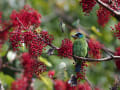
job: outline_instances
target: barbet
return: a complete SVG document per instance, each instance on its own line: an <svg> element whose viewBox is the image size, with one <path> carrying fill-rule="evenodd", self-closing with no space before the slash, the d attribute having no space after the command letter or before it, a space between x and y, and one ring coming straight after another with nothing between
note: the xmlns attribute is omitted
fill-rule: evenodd
<svg viewBox="0 0 120 90"><path fill-rule="evenodd" d="M78 32L77 34L76 32L76 34L72 36L75 40L74 39L73 48L73 57L75 61L75 72L76 74L81 72L82 66L83 61L81 60L79 60L76 58L74 56L85 57L87 56L88 50L88 45L84 35ZM77 85L77 79L76 75L72 75L71 80L68 82L73 86Z"/></svg>

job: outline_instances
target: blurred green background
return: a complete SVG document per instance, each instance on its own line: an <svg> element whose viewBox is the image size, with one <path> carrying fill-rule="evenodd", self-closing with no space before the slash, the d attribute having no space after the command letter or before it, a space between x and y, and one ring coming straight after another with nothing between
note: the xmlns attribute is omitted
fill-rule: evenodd
<svg viewBox="0 0 120 90"><path fill-rule="evenodd" d="M108 48L109 48L114 51L116 47L120 45L119 41L115 38L112 32L110 27L115 25L118 21L113 17L111 17L110 21L103 27L99 26L97 22L97 18L96 11L98 10L99 6L97 3L89 15L84 15L86 14L82 12L82 9L80 5L79 0L0 0L0 10L3 14L3 20L9 20L9 17L13 9L18 10L19 10L24 7L23 6L27 4L38 11L42 16L42 22L40 28L47 31L54 36L55 40L54 40L53 44L59 47L61 45L61 41L65 38L70 38L72 33L73 29L68 28L66 24L63 21L61 17L57 12L62 11L62 15L64 12L68 19L68 15L72 17L72 22L73 26L77 26L81 25L86 31L90 36L98 40ZM111 88L114 83L114 79L116 75L118 73L116 69L115 65L113 61L109 61L107 62L101 62L94 65L94 63L89 63L89 67L87 68L86 75L93 85L93 86L97 86L103 89L104 90L109 90L109 88ZM74 67L72 59L57 57L59 56L52 56L42 55L43 61L46 61L47 67L48 65L47 70L55 70L57 78L64 80L68 80L73 72ZM2 69L0 73L0 79L5 87L10 89L11 82L15 80L17 78L19 78L19 74L16 74L8 69ZM8 51L9 43L7 40L2 47L2 49L0 52L0 57L4 60L2 61L7 61L11 62L11 65L16 67L17 68L21 68L21 66L19 60L15 59L14 61L11 61L11 57L4 58L4 56L10 52L12 51ZM39 87L42 90L47 90L50 85L53 85L51 84L47 85L44 81L45 80L39 80L36 78L34 78L34 85L35 90L40 90ZM44 78L48 80L47 73L48 72L44 73ZM63 33L61 29L65 29ZM21 50L22 53L25 50ZM9 56L13 55L13 53ZM103 52L103 56L105 56L104 54Z"/></svg>

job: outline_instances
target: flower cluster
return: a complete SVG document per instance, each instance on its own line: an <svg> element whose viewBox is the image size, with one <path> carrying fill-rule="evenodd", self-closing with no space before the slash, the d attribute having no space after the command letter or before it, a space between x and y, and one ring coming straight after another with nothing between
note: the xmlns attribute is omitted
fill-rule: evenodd
<svg viewBox="0 0 120 90"><path fill-rule="evenodd" d="M120 70L120 60L116 59L118 60L115 60L115 63L118 70ZM118 47L117 49L116 47L116 51L115 55L120 56L120 47Z"/></svg>
<svg viewBox="0 0 120 90"><path fill-rule="evenodd" d="M105 8L101 6L100 7L98 11L97 10L98 23L102 26L103 26L109 21L110 17L110 12Z"/></svg>
<svg viewBox="0 0 120 90"><path fill-rule="evenodd" d="M16 32L16 30L10 33L10 42L14 50L16 50L17 49L18 51L18 46L19 48L22 44L23 42L29 50L29 53L34 56L38 56L41 55L43 48L50 44L54 39L52 35L49 35L47 31L41 31L40 34L35 33L30 30L31 31L28 31L22 32L18 30Z"/></svg>
<svg viewBox="0 0 120 90"><path fill-rule="evenodd" d="M96 2L95 0L81 0L80 2L82 5L83 12L87 13L91 13L90 12L94 6L95 6Z"/></svg>
<svg viewBox="0 0 120 90"><path fill-rule="evenodd" d="M14 10L13 11L10 17L11 19L12 24L16 27L17 26L18 28L18 26L25 29L25 28L28 29L31 25L35 25L37 27L40 25L41 21L40 22L41 16L35 9L34 11L34 9L27 6L26 5L23 9L18 12Z"/></svg>
<svg viewBox="0 0 120 90"><path fill-rule="evenodd" d="M112 30L113 32L116 38L117 37L119 40L120 38L120 22L116 25L115 26L115 30L113 27Z"/></svg>
<svg viewBox="0 0 120 90"><path fill-rule="evenodd" d="M11 32L10 34L10 38L9 39L11 44L13 48L13 50L17 50L15 49L19 50L16 48L21 46L22 39L21 34L21 32Z"/></svg>
<svg viewBox="0 0 120 90"><path fill-rule="evenodd" d="M32 59L30 54L28 53L23 53L22 56L22 61L21 62L23 66L24 70L24 76L28 78L28 80L32 80L31 79L34 73L38 76L40 74L45 71L46 71L46 66L41 62L36 61L38 60L34 60Z"/></svg>
<svg viewBox="0 0 120 90"><path fill-rule="evenodd" d="M41 55L42 51L42 50L45 46L44 43L45 42L40 39L42 38L34 38L31 42L29 48L29 53L34 56L36 56Z"/></svg>
<svg viewBox="0 0 120 90"><path fill-rule="evenodd" d="M36 36L32 31L28 31L23 33L24 42L26 45L27 47Z"/></svg>
<svg viewBox="0 0 120 90"><path fill-rule="evenodd" d="M22 78L17 80L12 83L11 90L27 90L28 85L27 80L27 78L26 77L22 77Z"/></svg>
<svg viewBox="0 0 120 90"><path fill-rule="evenodd" d="M62 39L62 44L60 48L58 50L58 55L61 56L71 58L72 56L72 45L73 47L72 41L71 41L68 39L64 39L63 41Z"/></svg>
<svg viewBox="0 0 120 90"><path fill-rule="evenodd" d="M80 84L79 84L76 86L69 86L71 85L67 83L69 82L65 82L61 80L55 80L54 83L54 89L57 90L92 90L88 83L87 82Z"/></svg>
<svg viewBox="0 0 120 90"><path fill-rule="evenodd" d="M101 48L104 46L102 45L97 41L93 39L90 39L88 43L89 48L89 52L88 53L93 57L98 59L101 58Z"/></svg>
<svg viewBox="0 0 120 90"><path fill-rule="evenodd" d="M76 73L78 82L80 82L80 80L84 80L85 78L85 73L86 75L85 71L87 70L84 68L88 66L85 61L82 61L80 72L78 72Z"/></svg>
<svg viewBox="0 0 120 90"><path fill-rule="evenodd" d="M52 43L53 39L54 41L53 35L49 35L47 31L42 31L40 32L40 36L44 41L44 43L45 41L47 45L48 44Z"/></svg>

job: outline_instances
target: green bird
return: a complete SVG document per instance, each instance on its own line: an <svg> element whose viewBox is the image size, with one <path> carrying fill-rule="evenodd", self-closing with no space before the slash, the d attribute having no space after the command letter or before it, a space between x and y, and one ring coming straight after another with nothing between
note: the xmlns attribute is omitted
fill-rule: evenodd
<svg viewBox="0 0 120 90"><path fill-rule="evenodd" d="M75 72L78 73L76 72L81 72L81 68L82 64L83 61L76 59L74 56L85 57L87 56L88 50L88 45L84 35L78 32L76 34L72 36L75 40L73 44L73 53L73 57L75 61ZM75 75L72 75L71 80L71 81L67 83L71 83L72 86L73 84L73 86L77 84L77 79Z"/></svg>

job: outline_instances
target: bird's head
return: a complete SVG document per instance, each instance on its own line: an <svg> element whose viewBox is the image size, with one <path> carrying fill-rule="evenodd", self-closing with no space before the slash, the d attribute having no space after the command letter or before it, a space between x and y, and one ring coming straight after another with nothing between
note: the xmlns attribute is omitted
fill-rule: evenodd
<svg viewBox="0 0 120 90"><path fill-rule="evenodd" d="M75 39L78 39L83 38L84 35L79 32L78 32L74 35L71 36Z"/></svg>

